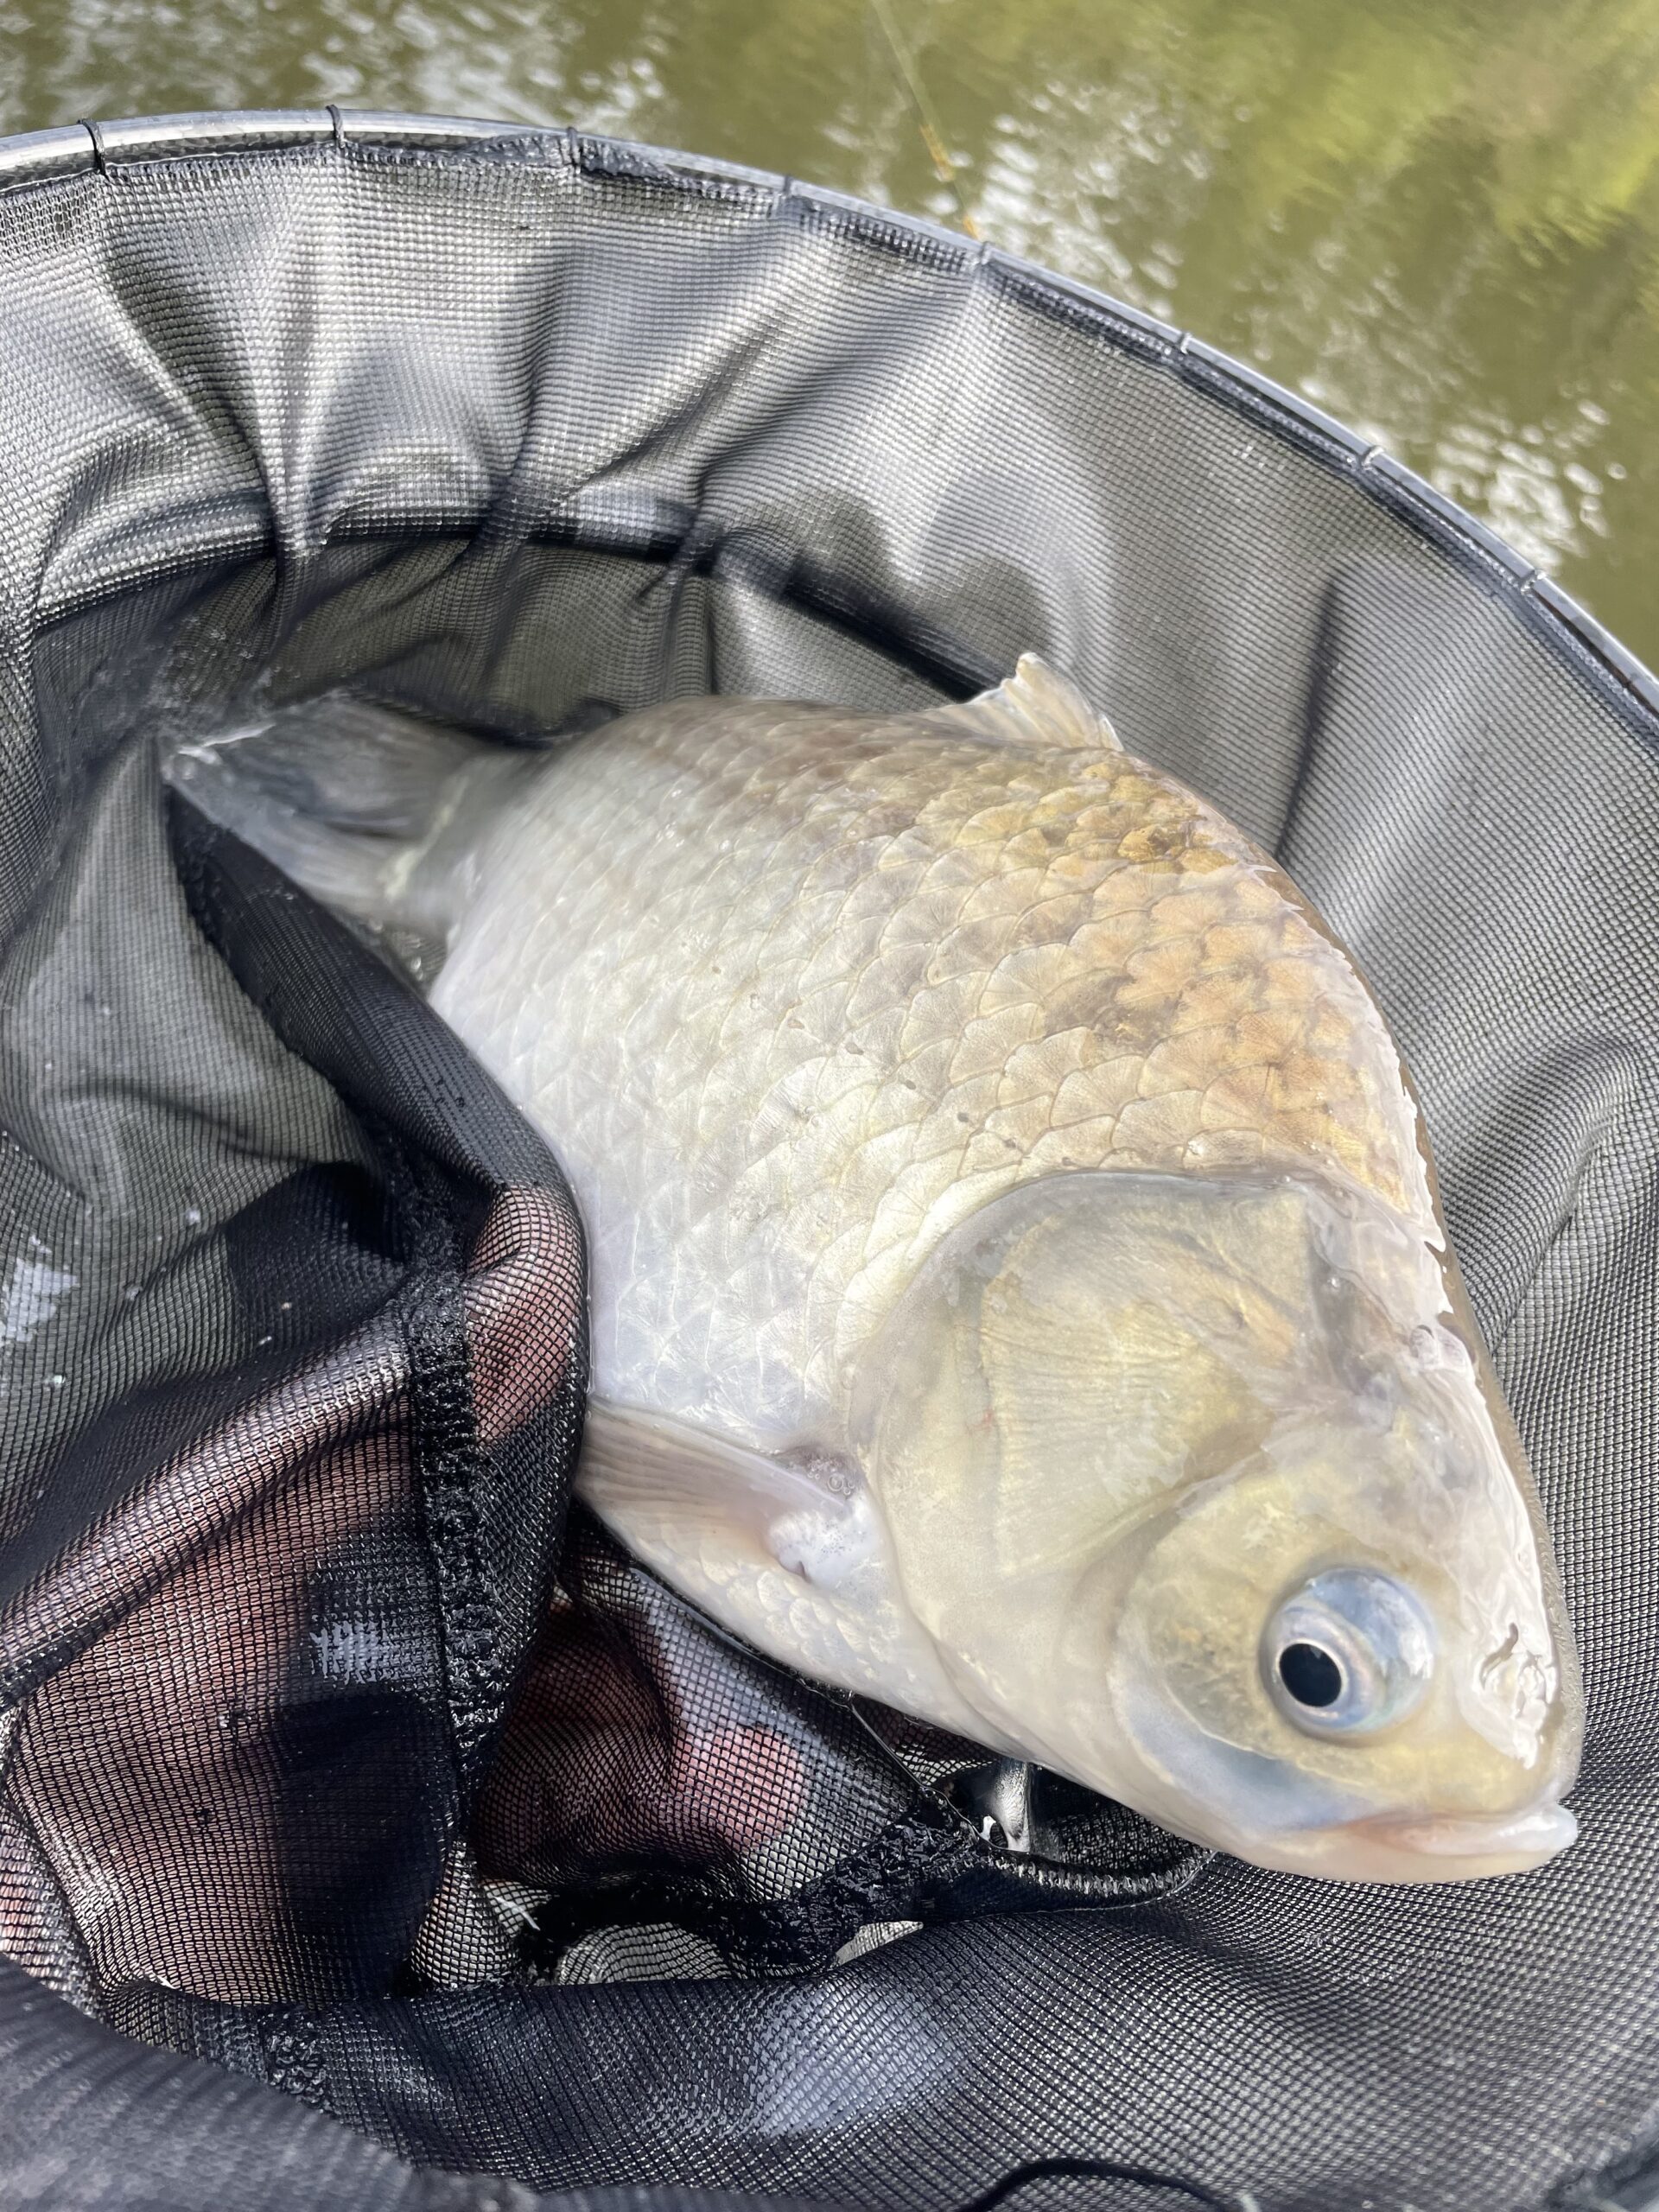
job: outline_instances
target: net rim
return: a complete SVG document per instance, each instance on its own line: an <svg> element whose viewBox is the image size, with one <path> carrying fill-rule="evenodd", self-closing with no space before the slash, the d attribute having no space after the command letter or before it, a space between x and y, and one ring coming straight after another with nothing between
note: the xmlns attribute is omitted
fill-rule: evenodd
<svg viewBox="0 0 1659 2212"><path fill-rule="evenodd" d="M621 175L683 189L753 196L780 213L813 213L861 238L959 268L973 263L991 269L1030 306L1085 324L1107 342L1162 369L1341 475L1474 575L1548 650L1659 746L1659 678L1574 598L1478 519L1382 448L1247 363L1104 292L988 243L971 240L927 219L881 207L843 193L741 164L558 126L378 110L351 111L333 105L318 109L220 111L79 123L0 137L0 221L5 196L143 162L277 154L328 144L451 156L515 139L561 150L572 166L590 175Z"/></svg>

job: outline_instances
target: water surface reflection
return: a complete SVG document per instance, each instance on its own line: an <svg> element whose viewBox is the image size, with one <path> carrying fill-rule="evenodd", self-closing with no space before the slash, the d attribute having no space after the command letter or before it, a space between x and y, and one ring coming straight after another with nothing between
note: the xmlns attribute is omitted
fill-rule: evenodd
<svg viewBox="0 0 1659 2212"><path fill-rule="evenodd" d="M1650 584L1659 549L1659 0L887 0L956 175L943 179L872 0L14 0L0 19L0 129L26 129L79 116L327 101L570 122L755 162L956 221L1175 321L1296 386L1422 470L1548 569L1651 662L1659 661L1659 612Z"/></svg>

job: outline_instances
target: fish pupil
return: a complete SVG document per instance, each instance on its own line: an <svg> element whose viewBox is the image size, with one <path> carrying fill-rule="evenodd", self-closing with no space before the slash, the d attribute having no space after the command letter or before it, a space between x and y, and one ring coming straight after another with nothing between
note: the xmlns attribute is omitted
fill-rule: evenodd
<svg viewBox="0 0 1659 2212"><path fill-rule="evenodd" d="M1277 1664L1280 1679L1289 1695L1300 1705L1317 1709L1327 1708L1336 1702L1343 1692L1343 1673L1336 1660L1320 1647L1303 1641L1289 1644L1280 1653Z"/></svg>

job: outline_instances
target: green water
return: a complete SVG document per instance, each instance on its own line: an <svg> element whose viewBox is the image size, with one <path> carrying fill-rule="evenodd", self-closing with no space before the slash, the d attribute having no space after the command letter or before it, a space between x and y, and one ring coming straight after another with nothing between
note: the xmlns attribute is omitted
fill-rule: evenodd
<svg viewBox="0 0 1659 2212"><path fill-rule="evenodd" d="M957 222L1187 327L1305 392L1431 477L1554 575L1651 664L1659 664L1659 0L10 0L0 14L0 129L190 108L346 104L569 123L743 160ZM923 118L935 121L949 181L924 143Z"/></svg>

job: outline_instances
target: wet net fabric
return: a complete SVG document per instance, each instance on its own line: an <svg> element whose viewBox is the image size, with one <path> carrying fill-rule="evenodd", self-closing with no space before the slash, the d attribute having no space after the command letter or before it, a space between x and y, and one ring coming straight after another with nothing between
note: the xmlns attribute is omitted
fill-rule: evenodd
<svg viewBox="0 0 1659 2212"><path fill-rule="evenodd" d="M1656 1287L1655 850L1659 783L1654 719L1474 550L1439 536L1341 453L1055 283L845 205L556 136L424 149L386 143L155 156L0 194L0 2202L57 2207L688 2205L909 2207L1125 2208L1251 2200L1264 2212L1636 2205L1659 2115L1659 1620L1653 1604ZM770 1668L700 1621L567 1503L582 1395L582 1230L555 1160L384 960L162 790L156 747L341 687L521 743L551 742L634 704L711 690L889 706L966 693L1033 648L1076 676L1126 735L1274 848L1369 973L1422 1090L1459 1250L1554 1523L1590 1696L1580 1847L1539 1874L1440 1891L1330 1887L1207 1859L1082 1792L1039 1778L1019 1853L983 1754Z"/></svg>

